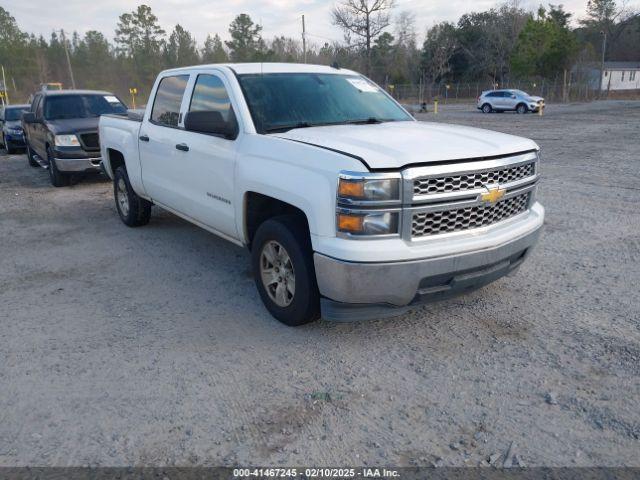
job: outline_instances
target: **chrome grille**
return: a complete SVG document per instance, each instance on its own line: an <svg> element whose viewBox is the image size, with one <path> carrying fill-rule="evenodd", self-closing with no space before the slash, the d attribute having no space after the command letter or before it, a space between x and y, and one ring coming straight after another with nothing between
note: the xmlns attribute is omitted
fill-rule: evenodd
<svg viewBox="0 0 640 480"><path fill-rule="evenodd" d="M412 237L421 237L461 231L491 225L519 214L527 210L531 193L527 192L501 201L493 205L478 205L470 207L441 211L414 213L412 219Z"/></svg>
<svg viewBox="0 0 640 480"><path fill-rule="evenodd" d="M444 177L424 178L419 178L413 181L413 196L453 192L482 188L490 184L503 184L523 179L535 175L535 162L520 165L504 167L486 171L453 175Z"/></svg>

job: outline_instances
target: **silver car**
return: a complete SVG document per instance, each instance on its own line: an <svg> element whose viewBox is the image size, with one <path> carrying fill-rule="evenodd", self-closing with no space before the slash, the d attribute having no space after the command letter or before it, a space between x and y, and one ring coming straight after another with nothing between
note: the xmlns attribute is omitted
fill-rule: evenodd
<svg viewBox="0 0 640 480"><path fill-rule="evenodd" d="M483 92L477 100L477 108L485 113L497 112L501 112L509 110L514 111L520 114L524 114L530 111L537 112L545 106L544 98L530 95L520 90L510 90L492 90Z"/></svg>

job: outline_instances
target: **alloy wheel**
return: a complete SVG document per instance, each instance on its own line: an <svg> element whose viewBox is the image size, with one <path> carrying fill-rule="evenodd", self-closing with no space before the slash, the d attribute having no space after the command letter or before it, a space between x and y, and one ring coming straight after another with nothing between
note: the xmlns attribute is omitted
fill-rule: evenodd
<svg viewBox="0 0 640 480"><path fill-rule="evenodd" d="M127 217L129 213L130 206L129 205L129 198L128 193L124 179L120 178L117 184L117 199L121 214L125 217Z"/></svg>
<svg viewBox="0 0 640 480"><path fill-rule="evenodd" d="M265 289L271 300L278 306L283 308L289 306L293 300L295 293L295 274L292 262L288 253L282 245L276 241L271 240L264 244L260 257L260 273L262 282Z"/></svg>

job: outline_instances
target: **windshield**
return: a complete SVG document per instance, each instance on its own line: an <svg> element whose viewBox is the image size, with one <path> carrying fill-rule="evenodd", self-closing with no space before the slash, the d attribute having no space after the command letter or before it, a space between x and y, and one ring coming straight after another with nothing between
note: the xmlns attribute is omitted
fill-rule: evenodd
<svg viewBox="0 0 640 480"><path fill-rule="evenodd" d="M378 87L363 77L354 75L302 73L283 73L281 74L249 74L239 75L239 80L243 90L257 130L261 133L284 131L294 128L300 128L323 125L358 123L375 123L391 121L409 121L413 119L406 113Z"/></svg>
<svg viewBox="0 0 640 480"><path fill-rule="evenodd" d="M51 96L47 97L45 105L44 117L49 120L72 118L80 118L97 117L103 114L126 114L126 106L118 99L112 95L101 95L94 94L90 95L69 95Z"/></svg>
<svg viewBox="0 0 640 480"><path fill-rule="evenodd" d="M10 109L5 109L5 120L8 121L16 121L21 119L21 115L24 109L20 108L12 108Z"/></svg>

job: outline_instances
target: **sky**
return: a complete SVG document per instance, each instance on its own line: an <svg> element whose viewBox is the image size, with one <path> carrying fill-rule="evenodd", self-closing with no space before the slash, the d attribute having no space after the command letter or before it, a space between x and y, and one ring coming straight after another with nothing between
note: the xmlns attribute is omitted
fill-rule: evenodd
<svg viewBox="0 0 640 480"><path fill-rule="evenodd" d="M263 37L267 39L281 35L297 38L301 38L301 14L305 15L308 37L309 41L317 45L333 40L342 40L342 33L331 24L331 10L336 2L332 0L145 0L138 1L123 0L3 0L2 5L17 21L22 30L30 33L43 34L47 39L54 28L63 28L67 31L77 31L81 34L89 30L99 30L109 38L113 38L119 15L135 9L138 4L144 3L150 6L164 29L169 33L178 22L195 36L200 46L208 34L219 33L223 39L228 38L228 25L238 13L247 13L257 22L263 24ZM420 41L427 28L440 21L446 20L455 22L463 13L488 9L497 4L498 0L396 0L394 14L407 10L415 14L416 30ZM555 4L561 4L577 18L583 16L587 0L550 0ZM520 0L521 6L529 10L536 10L541 0ZM629 5L640 8L640 0L630 0Z"/></svg>

